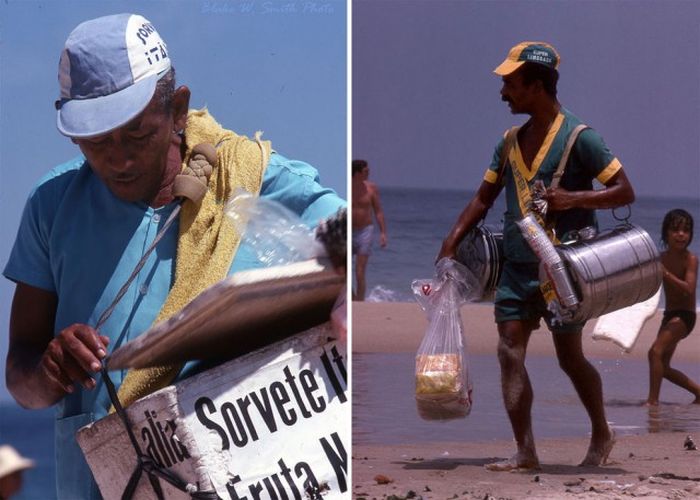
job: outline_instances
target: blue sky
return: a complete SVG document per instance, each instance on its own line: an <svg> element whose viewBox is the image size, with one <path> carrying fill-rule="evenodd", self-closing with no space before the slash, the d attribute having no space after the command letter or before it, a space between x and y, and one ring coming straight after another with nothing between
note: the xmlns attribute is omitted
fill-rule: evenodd
<svg viewBox="0 0 700 500"><path fill-rule="evenodd" d="M191 107L207 107L223 126L249 136L261 129L277 151L290 158L304 160L319 169L323 184L333 188L343 197L347 196L346 161L347 141L346 4L344 0L298 0L286 1L240 0L62 1L2 0L0 8L0 267L5 267L26 197L34 183L50 168L77 155L77 147L56 131L54 102L58 96L57 71L59 56L66 38L77 24L91 18L123 12L137 12L151 21L167 44L179 83L187 85L192 92ZM13 284L3 278L0 283L0 401L8 398L4 381L4 361L7 350L7 329Z"/></svg>
<svg viewBox="0 0 700 500"><path fill-rule="evenodd" d="M639 196L700 197L700 2L691 0L357 0L353 1L353 106L352 155L369 159L373 178L381 186L431 187L469 190L476 188L491 157L496 140L505 129L524 120L512 116L499 98L500 81L491 72L512 46L522 40L545 40L555 44L562 56L559 96L562 104L599 131L623 164ZM56 131L53 103L58 94L56 75L59 54L68 33L83 19L132 10L151 20L167 42L180 82L191 87L193 107L207 106L222 124L244 134L261 129L277 150L289 157L306 160L320 169L322 181L346 197L346 6L343 0L238 0L62 1L2 0L0 8L0 267L6 262L26 196L34 182L51 167L77 154L76 147ZM6 329L13 286L4 279L0 281L0 370L6 354ZM4 377L0 377L0 399L5 399Z"/></svg>
<svg viewBox="0 0 700 500"><path fill-rule="evenodd" d="M440 188L476 190L491 159L498 138L508 127L525 122L524 116L512 116L506 104L500 101L501 78L491 73L512 47L523 40L543 40L552 43L561 54L559 97L561 104L601 133L612 152L619 157L639 196L700 197L700 2L693 0L588 0L390 1L354 0L353 7L352 39L353 89L352 155L370 161L372 179L381 186Z"/></svg>

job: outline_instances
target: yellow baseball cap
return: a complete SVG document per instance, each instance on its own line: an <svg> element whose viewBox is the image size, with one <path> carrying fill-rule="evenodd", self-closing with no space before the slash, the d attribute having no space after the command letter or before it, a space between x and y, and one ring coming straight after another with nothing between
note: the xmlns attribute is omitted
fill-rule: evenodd
<svg viewBox="0 0 700 500"><path fill-rule="evenodd" d="M505 60L499 66L494 69L494 73L503 76L511 74L526 62L531 62L544 65L553 69L557 69L560 61L560 57L554 47L547 43L543 42L524 41L511 48Z"/></svg>

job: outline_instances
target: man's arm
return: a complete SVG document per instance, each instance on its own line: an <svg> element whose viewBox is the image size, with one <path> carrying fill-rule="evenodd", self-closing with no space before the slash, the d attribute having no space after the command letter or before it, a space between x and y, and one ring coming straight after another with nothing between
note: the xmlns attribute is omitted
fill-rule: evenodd
<svg viewBox="0 0 700 500"><path fill-rule="evenodd" d="M387 235L385 221L383 211L380 200L378 187L374 184L370 182L370 186L372 190L371 201L374 214L380 229L380 243L381 247L386 247L387 243Z"/></svg>
<svg viewBox="0 0 700 500"><path fill-rule="evenodd" d="M6 367L7 388L19 404L26 408L42 408L50 406L74 390L73 383L80 383L87 389L95 388L95 382L90 375L100 369L100 359L106 355L105 348L108 342L107 337L97 335L96 331L87 325L75 324L63 330L55 338L53 332L57 302L56 294L19 282L14 293L10 321L10 339Z"/></svg>
<svg viewBox="0 0 700 500"><path fill-rule="evenodd" d="M548 188L544 199L547 201L549 209L555 211L561 211L573 208L596 209L604 209L613 208L632 203L635 198L634 191L623 169L621 169L605 183L605 189L599 190L573 191L568 191L560 187L554 188Z"/></svg>
<svg viewBox="0 0 700 500"><path fill-rule="evenodd" d="M483 181L474 197L461 213L457 221L447 236L443 241L442 246L437 258L439 260L444 257L454 258L456 252L457 246L467 232L479 222L486 214L502 189L502 185Z"/></svg>
<svg viewBox="0 0 700 500"><path fill-rule="evenodd" d="M277 153L273 153L270 158L267 169L265 170L263 182L259 195L265 199L277 201L300 216L305 224L312 228L317 226L319 222L333 215L348 204L336 194L335 191L322 185L317 170L307 163L296 160L290 160Z"/></svg>

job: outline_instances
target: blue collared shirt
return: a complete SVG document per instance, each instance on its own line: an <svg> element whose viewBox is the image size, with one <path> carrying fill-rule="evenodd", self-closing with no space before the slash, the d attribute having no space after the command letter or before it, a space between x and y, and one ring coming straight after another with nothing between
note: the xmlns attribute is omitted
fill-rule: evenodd
<svg viewBox="0 0 700 500"><path fill-rule="evenodd" d="M116 198L92 171L83 156L58 166L43 177L30 195L22 217L16 240L3 274L9 279L55 293L58 298L54 334L75 323L95 325L103 311L109 306L175 207L175 202L157 209L142 203L129 203ZM176 219L99 332L110 337L110 350L136 337L149 328L157 316L173 283L178 227ZM333 190L320 186L317 170L305 163L287 159L273 152L264 175L260 195L264 199L277 201L299 216L306 225L313 227L321 220L335 213L345 203ZM109 398L100 378L96 390L84 391L78 387L57 404L56 440L59 493L87 498L92 492L69 489L85 482L84 471L77 470L74 453L83 458L74 439L75 431L90 422L105 416L110 406ZM263 266L250 246L243 239L228 273ZM126 371L109 374L118 388Z"/></svg>

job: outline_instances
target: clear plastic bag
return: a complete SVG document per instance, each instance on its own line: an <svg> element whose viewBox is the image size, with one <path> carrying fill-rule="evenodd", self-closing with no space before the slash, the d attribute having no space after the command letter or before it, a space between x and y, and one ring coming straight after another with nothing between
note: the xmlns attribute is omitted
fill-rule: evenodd
<svg viewBox="0 0 700 500"><path fill-rule="evenodd" d="M424 337L417 352L415 369L416 383L415 396L419 415L426 420L445 420L465 417L470 413L472 402L472 385L469 377L460 308L465 302L476 299L479 294L478 279L463 265L451 259L443 258L436 264L436 277L431 280L415 280L412 284L412 289L417 300L427 315L429 323Z"/></svg>
<svg viewBox="0 0 700 500"><path fill-rule="evenodd" d="M268 267L287 264L307 260L326 253L322 244L315 239L313 230L303 223L299 216L278 202L255 196L239 188L228 201L225 208L225 212L236 229L242 236L242 240L252 248L258 260Z"/></svg>

